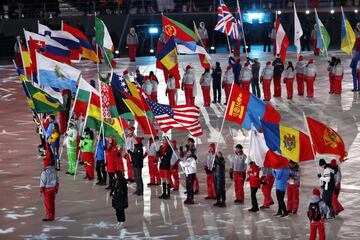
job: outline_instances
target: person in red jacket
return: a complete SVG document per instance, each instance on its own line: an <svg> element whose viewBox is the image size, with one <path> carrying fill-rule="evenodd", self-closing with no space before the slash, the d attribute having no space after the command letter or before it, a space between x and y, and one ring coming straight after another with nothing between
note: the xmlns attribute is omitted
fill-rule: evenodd
<svg viewBox="0 0 360 240"><path fill-rule="evenodd" d="M256 162L251 161L249 165L249 169L247 172L248 176L248 180L250 184L251 191L251 195L252 207L248 211L252 212L256 212L259 211L258 203L257 200L256 195L257 191L260 187L260 168L254 163Z"/></svg>
<svg viewBox="0 0 360 240"><path fill-rule="evenodd" d="M116 146L116 142L114 138L115 137L109 137L107 141L105 153L107 173L108 173L109 181L108 187L106 187L107 190L111 189L112 185L114 182L114 178L116 170L116 165L118 150Z"/></svg>
<svg viewBox="0 0 360 240"><path fill-rule="evenodd" d="M54 166L48 165L46 165L43 170L40 177L40 193L43 197L44 204L46 211L46 217L42 220L45 221L53 221L55 217L55 197L58 191L59 187L59 179L57 175L57 172Z"/></svg>

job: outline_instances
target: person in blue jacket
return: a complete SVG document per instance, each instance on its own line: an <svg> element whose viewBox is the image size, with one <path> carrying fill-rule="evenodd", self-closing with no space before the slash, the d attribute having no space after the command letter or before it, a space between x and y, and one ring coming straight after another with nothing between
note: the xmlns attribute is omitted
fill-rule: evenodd
<svg viewBox="0 0 360 240"><path fill-rule="evenodd" d="M240 86L240 79L239 81L241 69L242 67L240 63L240 58L239 58L235 60L234 57L229 57L229 58L228 62L231 67L232 67L234 75L234 82Z"/></svg>
<svg viewBox="0 0 360 240"><path fill-rule="evenodd" d="M276 195L278 203L278 211L274 216L284 217L288 217L288 213L285 202L284 203L284 198L287 186L287 182L290 177L290 171L289 167L283 167L285 168L277 169L273 170L273 175L275 179Z"/></svg>
<svg viewBox="0 0 360 240"><path fill-rule="evenodd" d="M357 74L357 66L360 59L360 54L359 52L355 52L351 62L350 66L352 70L353 84L353 92L358 91L360 91L359 80Z"/></svg>
<svg viewBox="0 0 360 240"><path fill-rule="evenodd" d="M104 149L105 151L104 140L102 134L100 134L100 137L97 144L96 151L96 169L98 181L96 184L99 185L106 185L107 175L105 168L105 164Z"/></svg>

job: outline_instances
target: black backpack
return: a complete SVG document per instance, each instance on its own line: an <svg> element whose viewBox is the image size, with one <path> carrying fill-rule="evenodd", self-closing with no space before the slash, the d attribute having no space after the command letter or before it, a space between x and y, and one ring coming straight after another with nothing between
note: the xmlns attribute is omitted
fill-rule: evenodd
<svg viewBox="0 0 360 240"><path fill-rule="evenodd" d="M317 221L321 220L321 215L319 203L321 201L314 203L310 203L309 206L308 210L307 215L310 221Z"/></svg>

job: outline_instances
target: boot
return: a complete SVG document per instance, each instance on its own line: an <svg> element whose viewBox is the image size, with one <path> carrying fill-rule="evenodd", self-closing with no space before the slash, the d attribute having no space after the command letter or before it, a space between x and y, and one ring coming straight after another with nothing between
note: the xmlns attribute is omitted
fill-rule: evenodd
<svg viewBox="0 0 360 240"><path fill-rule="evenodd" d="M171 185L169 184L167 184L167 195L166 193L165 199L170 199L170 195Z"/></svg>
<svg viewBox="0 0 360 240"><path fill-rule="evenodd" d="M166 183L162 183L162 188L163 192L161 196L158 198L162 199L165 199L166 195Z"/></svg>

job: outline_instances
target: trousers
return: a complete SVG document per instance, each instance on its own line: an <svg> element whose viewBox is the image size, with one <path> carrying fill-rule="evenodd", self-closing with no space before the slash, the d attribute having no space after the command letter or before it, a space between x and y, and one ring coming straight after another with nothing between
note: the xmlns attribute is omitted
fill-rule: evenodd
<svg viewBox="0 0 360 240"><path fill-rule="evenodd" d="M134 176L133 169L131 162L131 156L127 153L126 152L125 156L127 168L127 174L128 178L126 179L130 180L134 180Z"/></svg>
<svg viewBox="0 0 360 240"><path fill-rule="evenodd" d="M304 94L304 74L300 73L298 73L296 74L297 90L299 96L300 94L300 96Z"/></svg>
<svg viewBox="0 0 360 240"><path fill-rule="evenodd" d="M314 85L315 77L309 76L305 76L306 88L307 93L307 97L313 97L314 95Z"/></svg>
<svg viewBox="0 0 360 240"><path fill-rule="evenodd" d="M310 235L309 239L312 240L316 240L317 232L319 233L319 240L325 240L325 229L324 220L322 219L319 221L310 221Z"/></svg>
<svg viewBox="0 0 360 240"><path fill-rule="evenodd" d="M262 184L261 189L264 197L263 204L264 207L269 207L273 202L272 195L271 197L271 192L274 182L274 177L271 175L267 175L269 176L265 176L262 180L265 184Z"/></svg>
<svg viewBox="0 0 360 240"><path fill-rule="evenodd" d="M105 163L104 160L99 160L101 161L96 161L96 169L98 181L101 182L106 183L107 176L105 167Z"/></svg>
<svg viewBox="0 0 360 240"><path fill-rule="evenodd" d="M116 215L118 223L119 222L125 222L125 209L121 208L122 209L115 209L116 211Z"/></svg>
<svg viewBox="0 0 360 240"><path fill-rule="evenodd" d="M206 174L207 178L207 191L208 189L207 197L211 198L215 198L216 196L216 194L214 182L214 174L212 173L208 173Z"/></svg>
<svg viewBox="0 0 360 240"><path fill-rule="evenodd" d="M288 214L288 212L286 208L286 205L284 201L285 192L284 192L280 190L276 189L276 195L278 203L278 212L276 213L280 214L284 214L284 215Z"/></svg>
<svg viewBox="0 0 360 240"><path fill-rule="evenodd" d="M210 86L201 86L202 91L203 95L204 106L210 106L211 101L210 92Z"/></svg>
<svg viewBox="0 0 360 240"><path fill-rule="evenodd" d="M169 101L169 105L172 106L176 106L176 89L167 89L167 92Z"/></svg>
<svg viewBox="0 0 360 240"><path fill-rule="evenodd" d="M258 188L255 188L251 187L251 195L252 209L258 209L258 204L256 194L258 190Z"/></svg>
<svg viewBox="0 0 360 240"><path fill-rule="evenodd" d="M294 79L292 78L286 78L285 81L286 82L287 96L288 99L292 99L293 95L293 85Z"/></svg>
<svg viewBox="0 0 360 240"><path fill-rule="evenodd" d="M142 194L143 192L143 185L142 172L142 168L133 168L135 178L136 188L136 192Z"/></svg>
<svg viewBox="0 0 360 240"><path fill-rule="evenodd" d="M68 167L68 170L67 171L72 174L74 174L76 169L76 148L67 148Z"/></svg>
<svg viewBox="0 0 360 240"><path fill-rule="evenodd" d="M153 184L160 184L161 182L161 181L158 168L158 158L155 156L148 156L148 164L150 179L150 183Z"/></svg>
<svg viewBox="0 0 360 240"><path fill-rule="evenodd" d="M300 185L298 184L292 184L294 185L288 184L287 187L287 201L288 199L287 206L287 210L290 212L297 212L299 204L299 191Z"/></svg>
<svg viewBox="0 0 360 240"><path fill-rule="evenodd" d="M275 76L273 77L274 81L274 97L281 97L281 76Z"/></svg>
<svg viewBox="0 0 360 240"><path fill-rule="evenodd" d="M343 76L338 76L334 75L333 78L333 83L334 93L337 94L341 94L342 92L342 84Z"/></svg>
<svg viewBox="0 0 360 240"><path fill-rule="evenodd" d="M193 95L193 86L194 88L193 84L184 84L185 98L185 100L187 105L192 105L190 106L194 105L194 99L195 97Z"/></svg>
<svg viewBox="0 0 360 240"><path fill-rule="evenodd" d="M53 188L45 188L45 190L43 193L43 199L46 212L46 219L51 220L53 220L55 217L55 201L56 191L55 187L51 187Z"/></svg>
<svg viewBox="0 0 360 240"><path fill-rule="evenodd" d="M171 165L170 168L170 178L171 186L175 189L173 190L178 190L179 188L179 175L178 168L175 168L174 170L174 165Z"/></svg>
<svg viewBox="0 0 360 240"><path fill-rule="evenodd" d="M232 84L224 84L224 88L226 100L226 104L227 103L229 98Z"/></svg>
<svg viewBox="0 0 360 240"><path fill-rule="evenodd" d="M135 61L136 54L136 50L137 46L136 44L128 44L129 56L130 61Z"/></svg>
<svg viewBox="0 0 360 240"><path fill-rule="evenodd" d="M261 93L259 83L259 79L257 78L255 79L254 79L251 81L252 93L259 98L261 98Z"/></svg>
<svg viewBox="0 0 360 240"><path fill-rule="evenodd" d="M242 172L234 172L233 175L234 180L235 196L236 200L238 200L242 202L244 201L244 173Z"/></svg>
<svg viewBox="0 0 360 240"><path fill-rule="evenodd" d="M264 79L263 82L263 86L264 100L266 101L270 101L271 97L271 87L270 89L271 83L271 79Z"/></svg>
<svg viewBox="0 0 360 240"><path fill-rule="evenodd" d="M194 182L196 175L197 174L190 174L186 176L186 184L187 194L187 198L192 199L194 198Z"/></svg>

